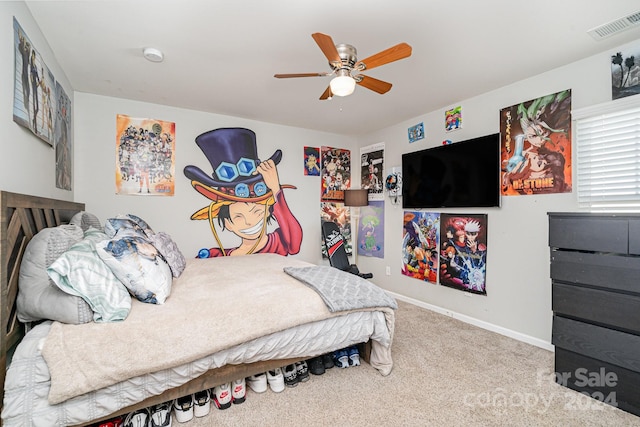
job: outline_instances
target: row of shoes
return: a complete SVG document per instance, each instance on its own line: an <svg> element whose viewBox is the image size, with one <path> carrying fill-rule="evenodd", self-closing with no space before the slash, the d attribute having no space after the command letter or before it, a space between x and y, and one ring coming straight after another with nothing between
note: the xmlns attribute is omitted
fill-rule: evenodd
<svg viewBox="0 0 640 427"><path fill-rule="evenodd" d="M357 346L352 346L347 348L335 351L333 354L334 363L336 367L343 368L347 368L351 366L359 366L360 364L359 352Z"/></svg>
<svg viewBox="0 0 640 427"><path fill-rule="evenodd" d="M228 409L233 404L242 404L246 399L246 383L244 378L228 383L222 384L213 388L197 392L174 400L173 405L173 410L177 421L183 423L191 420L195 417L203 417L209 414L212 402L219 410Z"/></svg>

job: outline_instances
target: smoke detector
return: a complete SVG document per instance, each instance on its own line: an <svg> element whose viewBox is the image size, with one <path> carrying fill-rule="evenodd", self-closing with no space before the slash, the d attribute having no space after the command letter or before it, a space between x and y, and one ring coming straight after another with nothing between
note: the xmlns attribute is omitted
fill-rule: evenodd
<svg viewBox="0 0 640 427"><path fill-rule="evenodd" d="M158 49L149 47L143 49L143 54L146 59L152 62L162 62L164 57L163 52Z"/></svg>
<svg viewBox="0 0 640 427"><path fill-rule="evenodd" d="M588 32L594 39L599 41L634 27L640 24L640 11L639 11L597 27L590 30Z"/></svg>

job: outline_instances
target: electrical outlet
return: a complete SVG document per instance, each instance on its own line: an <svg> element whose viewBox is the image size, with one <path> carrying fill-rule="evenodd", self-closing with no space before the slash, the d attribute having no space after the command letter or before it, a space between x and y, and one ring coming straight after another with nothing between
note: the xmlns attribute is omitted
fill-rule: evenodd
<svg viewBox="0 0 640 427"><path fill-rule="evenodd" d="M390 266L386 266L386 275L390 276L391 275L391 271Z"/></svg>

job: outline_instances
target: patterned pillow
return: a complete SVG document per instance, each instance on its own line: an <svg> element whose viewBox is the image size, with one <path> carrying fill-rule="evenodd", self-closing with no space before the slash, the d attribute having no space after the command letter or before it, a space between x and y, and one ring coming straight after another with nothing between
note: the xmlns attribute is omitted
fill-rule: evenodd
<svg viewBox="0 0 640 427"><path fill-rule="evenodd" d="M119 215L113 218L109 218L105 224L105 228L104 229L109 238L117 238L127 236L138 236L149 239L154 233L154 232L148 224L138 216L131 214L127 214L125 215Z"/></svg>
<svg viewBox="0 0 640 427"><path fill-rule="evenodd" d="M56 285L66 293L80 297L86 301L93 311L93 319L97 322L107 322L123 320L127 317L131 307L131 297L125 287L96 253L96 245L100 242L108 239L105 233L90 227L81 241L75 244L55 261L47 270L48 274Z"/></svg>
<svg viewBox="0 0 640 427"><path fill-rule="evenodd" d="M93 312L88 304L80 297L67 294L56 287L47 274L46 268L74 244L83 239L82 229L75 225L62 225L57 227L43 229L32 238L26 247L19 273L19 282L17 300L17 316L19 321L24 322L38 321L44 319L49 319L71 324L78 324L90 322L93 317Z"/></svg>
<svg viewBox="0 0 640 427"><path fill-rule="evenodd" d="M162 232L157 232L150 239L152 243L168 264L171 270L173 277L179 277L185 269L186 261L184 256L169 234Z"/></svg>
<svg viewBox="0 0 640 427"><path fill-rule="evenodd" d="M103 241L97 244L97 253L120 281L124 284L132 295L142 302L156 304L163 304L171 292L172 276L170 268L150 241L138 236L124 236L118 239Z"/></svg>
<svg viewBox="0 0 640 427"><path fill-rule="evenodd" d="M93 214L85 211L81 211L74 215L71 219L69 223L73 225L77 225L81 227L84 233L91 227L99 230L103 229L102 225L99 219Z"/></svg>

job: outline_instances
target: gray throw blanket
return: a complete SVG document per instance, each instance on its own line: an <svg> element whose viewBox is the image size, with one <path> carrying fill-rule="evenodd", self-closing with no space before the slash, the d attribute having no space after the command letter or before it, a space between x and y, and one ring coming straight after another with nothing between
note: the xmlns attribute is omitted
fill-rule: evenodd
<svg viewBox="0 0 640 427"><path fill-rule="evenodd" d="M283 271L302 282L314 290L320 295L331 312L343 311L377 307L389 307L397 310L397 302L383 290L371 282L353 274L329 266L310 266L308 267L284 267Z"/></svg>

